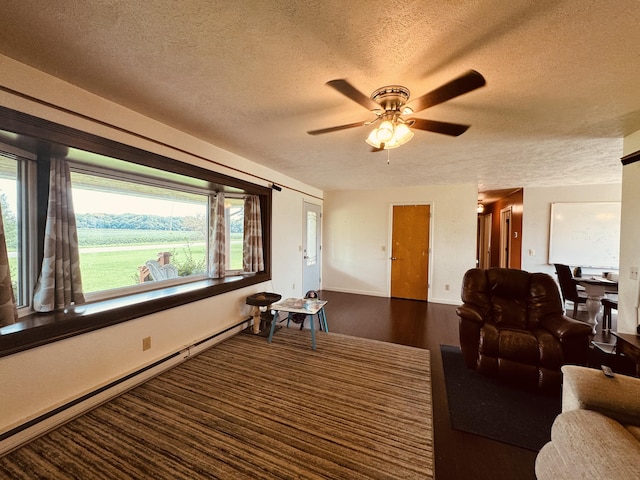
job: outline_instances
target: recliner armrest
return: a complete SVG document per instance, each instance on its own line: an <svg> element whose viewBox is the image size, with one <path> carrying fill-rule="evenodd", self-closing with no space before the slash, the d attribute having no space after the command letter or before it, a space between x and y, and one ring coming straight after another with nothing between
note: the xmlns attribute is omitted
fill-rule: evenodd
<svg viewBox="0 0 640 480"><path fill-rule="evenodd" d="M485 322L481 311L480 311L472 305L468 304L464 304L456 308L456 312L461 319L470 320L476 323L481 324Z"/></svg>
<svg viewBox="0 0 640 480"><path fill-rule="evenodd" d="M633 425L640 426L640 379L633 377L617 374L612 378L606 377L601 370L572 365L566 365L561 368L563 375L563 389L562 408L563 412L578 409L594 410L616 420L624 425Z"/></svg>
<svg viewBox="0 0 640 480"><path fill-rule="evenodd" d="M542 327L552 333L556 338L560 339L578 336L587 336L591 334L592 330L591 326L583 322L572 319L562 314L552 314L546 316L541 319L540 324Z"/></svg>

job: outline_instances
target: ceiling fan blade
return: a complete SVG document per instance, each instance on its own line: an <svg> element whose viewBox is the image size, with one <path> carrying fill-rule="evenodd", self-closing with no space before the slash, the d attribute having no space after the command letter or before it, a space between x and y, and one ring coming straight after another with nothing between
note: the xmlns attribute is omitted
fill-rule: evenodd
<svg viewBox="0 0 640 480"><path fill-rule="evenodd" d="M317 135L346 129L353 128L365 125L368 122L364 121L348 124L320 129L306 132L311 135Z"/></svg>
<svg viewBox="0 0 640 480"><path fill-rule="evenodd" d="M458 136L465 132L471 125L466 125L422 119L416 118L412 118L407 121L411 124L411 128L415 128L451 136Z"/></svg>
<svg viewBox="0 0 640 480"><path fill-rule="evenodd" d="M354 87L345 79L337 79L326 82L326 84L360 105L370 110L375 110L380 109L380 105Z"/></svg>
<svg viewBox="0 0 640 480"><path fill-rule="evenodd" d="M413 100L408 105L415 113L425 109L439 104L456 97L481 87L486 84L484 77L478 72L474 70L470 70L463 75L445 84L440 87Z"/></svg>

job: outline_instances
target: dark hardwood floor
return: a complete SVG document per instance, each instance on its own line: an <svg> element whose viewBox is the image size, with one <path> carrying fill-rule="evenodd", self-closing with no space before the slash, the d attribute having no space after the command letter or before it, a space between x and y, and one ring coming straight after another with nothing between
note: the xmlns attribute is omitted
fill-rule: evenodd
<svg viewBox="0 0 640 480"><path fill-rule="evenodd" d="M475 435L452 429L450 425L444 377L440 352L440 344L459 346L458 333L458 318L455 312L456 306L408 300L340 293L325 290L320 292L320 297L328 302L325 310L330 331L350 335L401 344L430 350L431 354L435 465L436 480L522 480L535 479L534 468L536 453Z"/></svg>

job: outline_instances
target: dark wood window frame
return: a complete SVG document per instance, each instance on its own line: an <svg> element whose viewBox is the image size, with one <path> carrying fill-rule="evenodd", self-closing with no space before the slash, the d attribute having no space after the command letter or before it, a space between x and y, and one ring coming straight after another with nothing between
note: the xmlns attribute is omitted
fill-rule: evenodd
<svg viewBox="0 0 640 480"><path fill-rule="evenodd" d="M272 188L265 187L111 140L0 106L0 129L38 140L48 149L54 144L75 148L105 156L194 178L206 182L209 191L242 192L259 196L263 215L263 239L265 254L265 271L253 274L233 276L222 279L207 279L90 303L51 313L35 313L22 317L19 323L3 328L0 334L0 357L93 331L171 308L197 301L270 280L271 276L271 240ZM38 212L42 210L47 196L38 191ZM40 240L44 224L39 220L38 235Z"/></svg>

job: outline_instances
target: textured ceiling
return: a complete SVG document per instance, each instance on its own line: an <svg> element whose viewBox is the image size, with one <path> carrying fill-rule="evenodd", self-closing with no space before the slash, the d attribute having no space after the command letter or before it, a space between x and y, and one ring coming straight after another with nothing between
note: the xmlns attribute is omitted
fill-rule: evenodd
<svg viewBox="0 0 640 480"><path fill-rule="evenodd" d="M0 34L0 53L41 70L254 161L325 190L477 182L481 190L534 186L616 183L621 181L622 137L640 128L640 5L637 0L596 1L574 0L503 1L309 0L200 1L58 0L3 0ZM458 138L418 130L409 144L387 152L371 153L364 141L369 130L366 126L313 137L305 131L372 119L372 113L323 84L330 79L345 78L367 95L387 83L408 86L414 99L471 69L478 70L487 79L487 86L415 115L421 118L471 124L471 128Z"/></svg>

